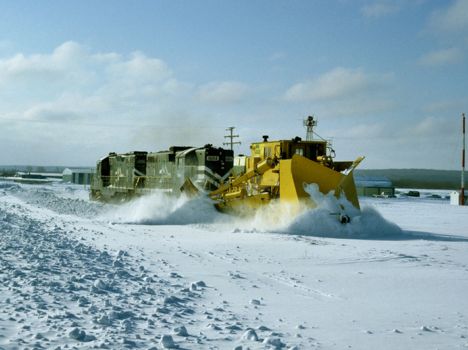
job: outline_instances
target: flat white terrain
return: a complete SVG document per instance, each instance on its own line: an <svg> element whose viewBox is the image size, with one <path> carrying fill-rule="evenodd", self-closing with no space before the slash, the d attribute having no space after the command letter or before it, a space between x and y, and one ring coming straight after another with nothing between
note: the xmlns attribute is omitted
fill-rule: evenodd
<svg viewBox="0 0 468 350"><path fill-rule="evenodd" d="M352 213L352 223L341 225L334 214L339 205L333 197L315 195L321 206L296 217L285 207L273 206L249 219L235 218L216 212L206 199L175 199L156 195L118 206L89 202L87 192L81 187L59 184L47 186L19 185L9 182L0 182L0 349L122 349L126 348L157 349L169 348L196 349L459 349L468 347L468 207L450 206L448 199L419 198L361 199L362 212Z"/></svg>

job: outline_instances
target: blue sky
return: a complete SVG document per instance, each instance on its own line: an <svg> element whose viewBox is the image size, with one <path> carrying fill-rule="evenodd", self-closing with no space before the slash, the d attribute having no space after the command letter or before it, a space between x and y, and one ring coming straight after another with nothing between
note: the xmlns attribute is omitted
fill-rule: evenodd
<svg viewBox="0 0 468 350"><path fill-rule="evenodd" d="M422 168L455 169L459 167L461 140L459 133L460 113L468 111L468 0L337 0L333 1L22 1L0 1L0 148L0 164L75 165L93 165L98 158L110 151L159 150L174 144L202 145L208 142L221 145L226 127L236 126L242 142L237 152L247 152L249 143L268 133L273 140L305 135L301 120L312 113L319 119L318 134L333 140L338 159L353 159L360 155L366 155L365 168Z"/></svg>

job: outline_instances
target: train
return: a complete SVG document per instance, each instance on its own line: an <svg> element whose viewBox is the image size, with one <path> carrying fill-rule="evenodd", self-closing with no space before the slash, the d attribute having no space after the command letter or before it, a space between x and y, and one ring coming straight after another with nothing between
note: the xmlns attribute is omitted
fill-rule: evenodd
<svg viewBox="0 0 468 350"><path fill-rule="evenodd" d="M358 157L353 161L337 161L330 142L321 138L314 139L313 127L317 124L311 115L304 121L307 131L306 141L298 137L270 141L267 135L263 136L263 141L251 143L249 155L234 157L233 151L208 144L202 147L172 146L167 151L153 152L133 152L121 154L111 153L98 161L95 174L91 184L91 199L107 201L122 201L157 191L162 191L172 194L179 195L183 192L191 196L204 195L211 199L218 210L247 216L270 202L284 203L298 211L305 207L314 208L317 204L308 192L308 187L315 185L322 194L333 193L336 198L346 198L350 205L359 211L360 207L353 175L354 170L365 157ZM340 204L336 214L340 222L347 223L350 219L345 205Z"/></svg>

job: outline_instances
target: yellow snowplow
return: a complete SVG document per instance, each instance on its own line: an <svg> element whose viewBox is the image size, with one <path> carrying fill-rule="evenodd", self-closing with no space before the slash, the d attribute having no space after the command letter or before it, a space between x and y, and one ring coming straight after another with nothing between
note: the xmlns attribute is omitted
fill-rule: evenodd
<svg viewBox="0 0 468 350"><path fill-rule="evenodd" d="M353 176L353 171L365 157L360 157L354 161L333 161L334 152L326 140L312 140L304 141L297 137L291 140L269 141L265 135L263 142L253 143L250 148L251 156L236 157L233 173L238 175L232 176L217 189L208 194L214 200L217 208L222 211L232 211L242 214L247 214L274 200L293 205L304 204L308 207L315 207L316 205L306 190L306 186L310 184L316 184L322 194L326 194L332 191L337 198L344 196L355 208L360 209Z"/></svg>

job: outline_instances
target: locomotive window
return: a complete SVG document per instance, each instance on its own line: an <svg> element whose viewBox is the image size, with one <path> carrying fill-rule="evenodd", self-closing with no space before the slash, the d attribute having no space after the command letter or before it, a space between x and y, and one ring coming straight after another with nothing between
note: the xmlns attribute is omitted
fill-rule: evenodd
<svg viewBox="0 0 468 350"><path fill-rule="evenodd" d="M269 147L265 147L264 150L264 157L269 157L271 154L271 148Z"/></svg>
<svg viewBox="0 0 468 350"><path fill-rule="evenodd" d="M317 156L317 145L315 144L311 144L308 148L307 153L308 153L307 157L312 160L316 160Z"/></svg>
<svg viewBox="0 0 468 350"><path fill-rule="evenodd" d="M226 156L225 159L226 162L233 162L233 160L234 160L232 156Z"/></svg>
<svg viewBox="0 0 468 350"><path fill-rule="evenodd" d="M219 156L209 155L206 157L207 161L219 161Z"/></svg>
<svg viewBox="0 0 468 350"><path fill-rule="evenodd" d="M318 145L317 150L317 154L318 156L325 155L325 148L323 144L319 144L321 145Z"/></svg>
<svg viewBox="0 0 468 350"><path fill-rule="evenodd" d="M304 149L302 148L296 148L295 153L296 154L303 156L304 154Z"/></svg>
<svg viewBox="0 0 468 350"><path fill-rule="evenodd" d="M191 166L198 165L198 161L195 152L191 152L185 155L185 165L187 166ZM178 159L182 161L182 165L184 161L180 158Z"/></svg>

